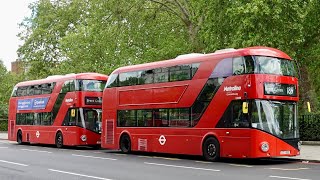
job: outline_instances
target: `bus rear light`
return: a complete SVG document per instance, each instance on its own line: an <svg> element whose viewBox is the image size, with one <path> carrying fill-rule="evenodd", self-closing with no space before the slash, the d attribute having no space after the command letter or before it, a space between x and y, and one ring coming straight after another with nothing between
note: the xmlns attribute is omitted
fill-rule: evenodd
<svg viewBox="0 0 320 180"><path fill-rule="evenodd" d="M87 136L85 135L83 135L80 137L83 142L87 141Z"/></svg>
<svg viewBox="0 0 320 180"><path fill-rule="evenodd" d="M269 148L269 143L267 142L263 142L261 143L261 147L260 147L262 152L268 152Z"/></svg>

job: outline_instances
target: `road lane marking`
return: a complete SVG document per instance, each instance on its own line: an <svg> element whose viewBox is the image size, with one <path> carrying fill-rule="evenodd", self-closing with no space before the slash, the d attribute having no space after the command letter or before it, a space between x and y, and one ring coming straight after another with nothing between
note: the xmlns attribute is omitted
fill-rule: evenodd
<svg viewBox="0 0 320 180"><path fill-rule="evenodd" d="M118 159L109 158L99 157L93 156L89 156L76 154L72 154L72 156L82 157L89 158L99 159L108 160L116 160Z"/></svg>
<svg viewBox="0 0 320 180"><path fill-rule="evenodd" d="M52 153L53 152L39 150L26 149L22 149L20 150L33 152L48 153Z"/></svg>
<svg viewBox="0 0 320 180"><path fill-rule="evenodd" d="M305 179L297 178L289 177L275 176L268 176L271 178L285 179L296 180L312 180L310 179Z"/></svg>
<svg viewBox="0 0 320 180"><path fill-rule="evenodd" d="M58 172L60 173L72 175L84 177L95 179L106 180L111 180L113 179L98 177L89 175L81 174L70 172L58 170L52 169L48 169L49 171Z"/></svg>
<svg viewBox="0 0 320 180"><path fill-rule="evenodd" d="M0 160L0 162L11 164L22 166L30 166L28 165L19 163L13 162L2 160Z"/></svg>
<svg viewBox="0 0 320 180"><path fill-rule="evenodd" d="M195 161L195 162L200 163L209 164L213 162L205 161Z"/></svg>
<svg viewBox="0 0 320 180"><path fill-rule="evenodd" d="M98 154L102 154L102 152L94 152L92 153Z"/></svg>
<svg viewBox="0 0 320 180"><path fill-rule="evenodd" d="M0 149L4 149L9 147L0 147Z"/></svg>
<svg viewBox="0 0 320 180"><path fill-rule="evenodd" d="M174 158L169 158L156 156L152 156L152 158L161 159L170 160L172 160L177 161L175 160L180 160L182 159Z"/></svg>
<svg viewBox="0 0 320 180"><path fill-rule="evenodd" d="M304 170L311 169L309 168L296 168L292 169L280 168L269 168L267 169L276 170L289 171L293 171Z"/></svg>
<svg viewBox="0 0 320 180"><path fill-rule="evenodd" d="M127 156L127 154L120 154L116 153L113 155L122 156Z"/></svg>
<svg viewBox="0 0 320 180"><path fill-rule="evenodd" d="M249 165L235 164L230 164L228 165L239 167L246 167L251 168L254 167Z"/></svg>
<svg viewBox="0 0 320 180"><path fill-rule="evenodd" d="M177 168L192 169L197 170L212 171L222 171L220 170L213 169L199 168L195 167L183 166L174 165L166 164L162 164L154 163L144 162L144 164L153 165L160 166L173 167Z"/></svg>
<svg viewBox="0 0 320 180"><path fill-rule="evenodd" d="M154 157L148 156L139 156L137 157L146 158L152 158Z"/></svg>

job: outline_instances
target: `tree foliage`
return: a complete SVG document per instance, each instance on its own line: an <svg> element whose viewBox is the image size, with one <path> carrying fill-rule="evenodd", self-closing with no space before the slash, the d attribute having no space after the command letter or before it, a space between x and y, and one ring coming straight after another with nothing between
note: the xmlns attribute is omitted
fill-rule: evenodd
<svg viewBox="0 0 320 180"><path fill-rule="evenodd" d="M230 47L239 48L250 46L271 46L284 51L299 62L302 77L300 85L302 102L310 101L317 110L320 97L320 81L316 72L319 66L318 59L320 48L319 44L320 32L320 2L313 0L298 0L294 1L276 0L250 0L237 1L215 0L210 1L200 0L66 0L42 0L30 5L34 13L20 24L25 30L19 35L25 42L19 50L19 58L31 66L27 77L38 78L53 74L62 74L74 72L97 72L108 74L118 67L128 65L173 58L180 54L195 52L212 52L216 50Z"/></svg>
<svg viewBox="0 0 320 180"><path fill-rule="evenodd" d="M8 109L9 99L11 95L12 90L15 84L19 81L20 81L19 77L7 71L6 67L4 65L2 60L0 60L0 80L1 84L0 89L0 119L7 119L8 113Z"/></svg>

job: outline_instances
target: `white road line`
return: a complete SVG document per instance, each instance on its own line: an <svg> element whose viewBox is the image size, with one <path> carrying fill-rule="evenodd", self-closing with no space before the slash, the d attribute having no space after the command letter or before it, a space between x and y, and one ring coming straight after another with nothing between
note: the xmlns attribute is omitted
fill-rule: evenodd
<svg viewBox="0 0 320 180"><path fill-rule="evenodd" d="M248 165L234 164L230 164L228 165L240 167L245 167L252 168L253 166Z"/></svg>
<svg viewBox="0 0 320 180"><path fill-rule="evenodd" d="M118 159L109 158L99 157L93 156L89 156L74 154L71 155L74 156L89 158L99 159L108 160L116 160Z"/></svg>
<svg viewBox="0 0 320 180"><path fill-rule="evenodd" d="M206 164L211 164L213 162L205 161L196 161L194 162Z"/></svg>
<svg viewBox="0 0 320 180"><path fill-rule="evenodd" d="M137 157L144 158L152 158L154 157L148 156L139 156Z"/></svg>
<svg viewBox="0 0 320 180"><path fill-rule="evenodd" d="M177 168L192 169L197 170L212 171L222 171L220 170L213 169L199 168L195 167L181 166L176 165L162 164L154 163L144 162L145 164L152 165L160 166L173 167Z"/></svg>
<svg viewBox="0 0 320 180"><path fill-rule="evenodd" d="M269 168L267 169L276 170L289 171L293 171L304 170L311 169L309 168L296 168L292 169L280 168Z"/></svg>
<svg viewBox="0 0 320 180"><path fill-rule="evenodd" d="M312 180L310 179L305 179L297 178L289 177L275 176L268 176L271 178L285 179L296 180Z"/></svg>
<svg viewBox="0 0 320 180"><path fill-rule="evenodd" d="M156 156L152 156L152 158L161 159L170 160L172 160L177 161L175 160L180 160L182 159L174 158L169 158Z"/></svg>
<svg viewBox="0 0 320 180"><path fill-rule="evenodd" d="M106 180L113 180L111 179L105 178L93 176L82 174L75 173L71 172L64 171L52 169L48 169L49 171L58 172L60 173L72 175L84 177L95 179Z"/></svg>
<svg viewBox="0 0 320 180"><path fill-rule="evenodd" d="M13 162L2 160L0 160L0 162L11 164L22 166L30 166L28 165L19 163Z"/></svg>
<svg viewBox="0 0 320 180"><path fill-rule="evenodd" d="M4 149L9 147L0 147L0 149Z"/></svg>
<svg viewBox="0 0 320 180"><path fill-rule="evenodd" d="M36 150L26 149L22 149L20 150L34 152L47 153L51 153L53 152L46 151Z"/></svg>
<svg viewBox="0 0 320 180"><path fill-rule="evenodd" d="M98 154L102 154L102 152L94 152L92 153Z"/></svg>

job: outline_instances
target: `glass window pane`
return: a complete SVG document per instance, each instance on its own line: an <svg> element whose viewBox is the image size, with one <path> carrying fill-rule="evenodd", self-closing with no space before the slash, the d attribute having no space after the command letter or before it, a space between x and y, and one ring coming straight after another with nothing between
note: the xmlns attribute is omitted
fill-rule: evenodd
<svg viewBox="0 0 320 180"><path fill-rule="evenodd" d="M124 73L121 73L119 76L119 85L121 86L125 86L136 85L138 81L136 80L138 79L137 76L137 72L128 72Z"/></svg>
<svg viewBox="0 0 320 180"><path fill-rule="evenodd" d="M143 127L151 127L153 126L152 111L153 110L137 110L137 116L138 126Z"/></svg>
<svg viewBox="0 0 320 180"><path fill-rule="evenodd" d="M106 82L107 81L95 80L77 80L77 81L79 88L80 91L84 91L97 92L102 92L104 89ZM71 86L73 86L72 83Z"/></svg>
<svg viewBox="0 0 320 180"><path fill-rule="evenodd" d="M250 74L254 73L254 67L255 69L254 61L252 57L253 56L246 56L244 57L245 61L245 72L246 74Z"/></svg>
<svg viewBox="0 0 320 180"><path fill-rule="evenodd" d="M192 65L192 78L194 76L198 69L200 65L200 63L195 63L193 64Z"/></svg>
<svg viewBox="0 0 320 180"><path fill-rule="evenodd" d="M233 74L232 67L232 58L227 58L222 60L216 65L216 66L213 71L211 75L210 74L210 78L223 77L227 77L232 75Z"/></svg>
<svg viewBox="0 0 320 180"><path fill-rule="evenodd" d="M138 83L141 84L148 84L153 83L154 73L153 74L154 70L145 70L147 71L142 71L141 74L140 80L141 79Z"/></svg>
<svg viewBox="0 0 320 180"><path fill-rule="evenodd" d="M169 80L169 75L168 68L157 68L159 69L155 69L154 79L154 83L168 82Z"/></svg>
<svg viewBox="0 0 320 180"><path fill-rule="evenodd" d="M136 110L121 110L123 111L119 111L118 116L118 126L123 127L132 127L137 126L136 114Z"/></svg>
<svg viewBox="0 0 320 180"><path fill-rule="evenodd" d="M111 74L113 75L109 76L106 87L109 88L113 87L117 87L118 85L118 74Z"/></svg>
<svg viewBox="0 0 320 180"><path fill-rule="evenodd" d="M155 109L154 112L154 126L159 127L165 127L169 125L168 113L168 109Z"/></svg>
<svg viewBox="0 0 320 180"><path fill-rule="evenodd" d="M180 65L178 66L170 67L170 80L171 82L174 81L188 80L191 79L191 75L190 72L191 74L190 67L191 69L190 65Z"/></svg>
<svg viewBox="0 0 320 180"><path fill-rule="evenodd" d="M176 108L174 109L169 109L169 126L174 127L189 127L191 123L190 122L190 117L189 108Z"/></svg>
<svg viewBox="0 0 320 180"><path fill-rule="evenodd" d="M244 74L245 67L244 62L242 57L235 57L237 58L233 58L233 74L235 75L239 75Z"/></svg>

